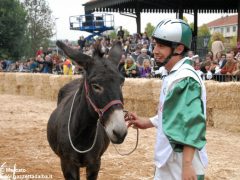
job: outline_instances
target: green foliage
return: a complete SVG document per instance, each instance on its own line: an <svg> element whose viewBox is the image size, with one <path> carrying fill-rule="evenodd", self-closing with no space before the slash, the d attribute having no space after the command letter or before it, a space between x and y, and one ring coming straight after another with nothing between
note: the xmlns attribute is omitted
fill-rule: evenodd
<svg viewBox="0 0 240 180"><path fill-rule="evenodd" d="M206 24L204 24L198 28L198 36L210 36L211 35L208 27Z"/></svg>
<svg viewBox="0 0 240 180"><path fill-rule="evenodd" d="M146 32L148 37L151 37L153 32L155 28L151 23L147 23L146 27L145 28L145 32Z"/></svg>
<svg viewBox="0 0 240 180"><path fill-rule="evenodd" d="M112 31L107 32L107 34L110 38L111 39L117 39L117 32L114 30L110 30Z"/></svg>
<svg viewBox="0 0 240 180"><path fill-rule="evenodd" d="M27 26L26 19L26 14L27 14L23 7L18 0L1 0L0 3L0 58L7 58L15 60L19 58L24 55L24 49L26 41L25 39L26 37L26 30Z"/></svg>
<svg viewBox="0 0 240 180"><path fill-rule="evenodd" d="M231 49L236 49L237 45L237 36L233 36L230 40L229 44Z"/></svg>
<svg viewBox="0 0 240 180"><path fill-rule="evenodd" d="M24 4L25 8L27 11L28 30L27 34L29 38L29 47L31 47L31 51L30 51L32 56L36 54L37 49L42 46L42 47L47 48L49 44L49 40L52 36L53 34L52 30L54 26L54 21L52 18L51 13L52 13L48 5L45 0L24 0Z"/></svg>
<svg viewBox="0 0 240 180"><path fill-rule="evenodd" d="M188 19L184 16L183 15L183 19L186 23L190 24L188 22Z"/></svg>
<svg viewBox="0 0 240 180"><path fill-rule="evenodd" d="M125 38L130 35L130 33L127 29L123 29L124 31L124 38Z"/></svg>

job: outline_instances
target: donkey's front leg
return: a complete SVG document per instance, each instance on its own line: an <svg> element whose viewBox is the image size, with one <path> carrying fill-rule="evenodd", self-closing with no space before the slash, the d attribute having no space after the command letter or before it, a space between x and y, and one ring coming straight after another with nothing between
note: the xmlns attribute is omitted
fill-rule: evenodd
<svg viewBox="0 0 240 180"><path fill-rule="evenodd" d="M66 160L62 158L61 159L61 166L62 170L65 180L80 180L79 173L79 167L74 164L73 163L73 162Z"/></svg>
<svg viewBox="0 0 240 180"><path fill-rule="evenodd" d="M99 173L101 163L101 159L97 160L94 164L89 164L86 169L87 176L87 180L96 180L98 176L98 171Z"/></svg>

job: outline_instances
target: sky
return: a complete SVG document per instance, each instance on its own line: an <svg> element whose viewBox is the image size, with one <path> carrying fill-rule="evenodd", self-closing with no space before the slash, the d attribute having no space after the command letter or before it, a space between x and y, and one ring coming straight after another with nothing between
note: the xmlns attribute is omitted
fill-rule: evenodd
<svg viewBox="0 0 240 180"><path fill-rule="evenodd" d="M81 5L87 1L85 0L46 0L49 4L49 6L52 11L53 18L56 19L55 22L56 25L55 30L56 34L51 39L57 39L66 40L64 39L73 40L78 40L80 36L86 37L90 34L82 31L78 31L70 30L69 25L69 16L82 15L84 14L84 6ZM156 26L162 19L167 18L175 18L177 14L155 13L142 13L141 18L142 27L141 25L141 31L144 32L145 25L150 22L152 25ZM136 22L135 18L128 17L121 15L118 13L111 13L114 14L115 28L121 26L126 29L132 34L137 31ZM211 21L227 15L228 14L224 13L220 14L198 14L198 26L199 26L205 23L211 22ZM183 14L188 19L188 23L193 22L193 15L189 14Z"/></svg>

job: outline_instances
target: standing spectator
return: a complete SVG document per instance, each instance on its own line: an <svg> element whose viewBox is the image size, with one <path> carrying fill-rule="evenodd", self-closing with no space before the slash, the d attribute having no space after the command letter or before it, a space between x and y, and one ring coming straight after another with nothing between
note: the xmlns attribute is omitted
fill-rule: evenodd
<svg viewBox="0 0 240 180"><path fill-rule="evenodd" d="M117 35L119 39L123 39L124 37L124 31L122 30L122 26L118 27L120 28L118 32L117 31Z"/></svg>
<svg viewBox="0 0 240 180"><path fill-rule="evenodd" d="M70 59L68 58L66 58L63 64L63 74L66 75L72 75L73 74L72 67L72 63Z"/></svg>
<svg viewBox="0 0 240 180"><path fill-rule="evenodd" d="M41 47L37 50L36 55L37 56L39 56L39 54L42 58L44 56L43 47Z"/></svg>
<svg viewBox="0 0 240 180"><path fill-rule="evenodd" d="M223 52L221 51L225 50L225 48L222 41L221 41L219 37L216 37L215 41L213 41L212 46L213 58L215 61L216 58L216 54L219 52Z"/></svg>
<svg viewBox="0 0 240 180"><path fill-rule="evenodd" d="M80 36L78 42L79 47L80 45L80 49L82 52L85 46L86 41L83 36Z"/></svg>

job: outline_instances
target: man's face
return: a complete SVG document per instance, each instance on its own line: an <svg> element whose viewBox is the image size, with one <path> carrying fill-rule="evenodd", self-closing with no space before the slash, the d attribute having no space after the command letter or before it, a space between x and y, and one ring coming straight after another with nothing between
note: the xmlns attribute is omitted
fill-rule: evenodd
<svg viewBox="0 0 240 180"><path fill-rule="evenodd" d="M156 42L156 44L153 51L154 57L157 64L159 64L163 63L165 59L169 56L171 52L171 48L162 44Z"/></svg>
<svg viewBox="0 0 240 180"><path fill-rule="evenodd" d="M233 59L233 55L231 53L227 53L226 56L227 61L232 61Z"/></svg>

